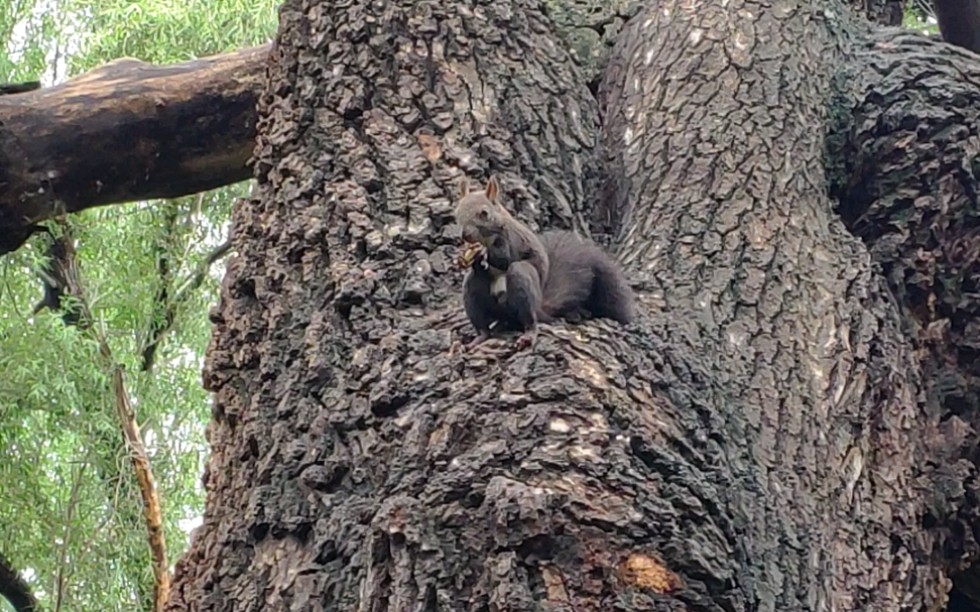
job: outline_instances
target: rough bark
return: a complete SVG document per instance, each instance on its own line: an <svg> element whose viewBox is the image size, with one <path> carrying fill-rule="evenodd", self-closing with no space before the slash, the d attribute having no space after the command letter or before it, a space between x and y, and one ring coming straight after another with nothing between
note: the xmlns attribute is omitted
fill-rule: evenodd
<svg viewBox="0 0 980 612"><path fill-rule="evenodd" d="M947 583L941 564L919 562L933 551L920 526L924 510L916 480L926 457L921 435L936 428L936 415L925 410L923 380L912 341L904 335L902 316L866 248L828 208L826 190L824 126L838 109L827 105L835 84L833 70L857 51L849 42L865 36L830 2L820 10L768 10L762 3L740 2L729 10L685 11L681 2L637 19L621 55L629 60L611 72L604 133L614 210L622 220L625 259L649 268L651 290L662 296L673 348L681 364L708 370L704 387L718 387L709 412L685 411L662 427L680 434L674 444L690 443L691 431L706 442L701 452L677 456L679 501L667 500L657 523L683 514L688 504L700 509L696 521L664 533L658 547L676 551L668 565L709 591L716 606L768 610L869 609L932 609L944 600ZM669 76L679 72L693 74L675 85Z"/></svg>
<svg viewBox="0 0 980 612"><path fill-rule="evenodd" d="M270 44L179 64L155 66L131 59L120 59L54 87L0 96L0 255L15 249L31 234L31 225L57 215L97 206L146 198L177 197L251 178L251 173L246 164L254 144L256 99L265 77L265 62Z"/></svg>
<svg viewBox="0 0 980 612"><path fill-rule="evenodd" d="M903 312L903 322L916 349L924 380L929 381L925 403L930 427L915 422L925 454L918 489L926 493L920 524L927 528L932 559L942 560L961 594L980 608L980 568L975 567L980 551L974 530L980 519L977 446L980 429L980 230L976 197L980 186L980 134L980 64L975 54L958 50L937 41L900 31L882 31L865 45L840 77L839 103L847 112L835 126L829 156L841 163L832 187L843 222L866 243Z"/></svg>
<svg viewBox="0 0 980 612"><path fill-rule="evenodd" d="M561 592L559 571L524 567L527 554L547 560L559 552L547 526L546 508L565 494L578 497L586 483L561 478L571 458L553 444L549 414L563 409L560 395L544 401L569 374L559 335L543 333L537 358L525 353L497 372L479 358L449 355L454 330L465 328L458 296L461 278L454 265L457 237L450 224L451 196L462 173L476 181L496 172L506 198L520 218L554 226L587 225L581 212L595 192L596 105L537 3L529 0L446 2L429 0L410 3L357 2L356 7L333 11L330 3L286 2L281 11L281 36L270 67L274 89L263 98L256 155L259 195L235 210L235 259L230 263L204 381L217 397L209 437L214 448L205 479L209 497L204 523L176 570L171 610L254 609L350 609L358 599L374 609L475 609L493 604L502 609L525 609L546 578ZM506 410L480 410L500 395L499 379L515 377ZM594 358L585 353L573 362L580 376L587 376ZM611 328L598 324L581 332L597 340ZM533 364L549 355L559 360L544 368ZM589 394L577 396L578 411L589 404ZM599 541L582 545L604 557ZM519 381L534 372L533 390ZM533 434L514 438L533 424Z"/></svg>
<svg viewBox="0 0 980 612"><path fill-rule="evenodd" d="M597 87L617 36L626 22L642 8L643 0L555 0L549 3L552 18L558 30L581 65L581 72L593 91Z"/></svg>
<svg viewBox="0 0 980 612"><path fill-rule="evenodd" d="M653 1L624 27L603 78L601 113L537 2L529 0L394 3L353 0L340 11L331 2L287 0L260 114L256 197L234 211L235 251L223 285L204 381L215 394L205 520L176 570L169 610L940 610L954 574L978 557L969 527L976 511L972 378L949 400L940 372L972 368L977 304L975 240L973 96L970 83L923 81L917 69L951 47L920 38L919 56L895 30L872 33L837 1L692 3L685 0ZM645 311L641 321L627 328L608 323L544 326L535 349L449 355L453 335L471 333L462 318L449 199L461 172L475 180L497 172L510 205L531 224L610 230ZM953 52L946 71L963 70L965 53Z"/></svg>

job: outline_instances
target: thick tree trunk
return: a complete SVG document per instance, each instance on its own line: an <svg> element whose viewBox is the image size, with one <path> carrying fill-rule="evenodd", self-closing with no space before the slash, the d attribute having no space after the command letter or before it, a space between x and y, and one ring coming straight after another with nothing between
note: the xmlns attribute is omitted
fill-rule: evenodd
<svg viewBox="0 0 980 612"><path fill-rule="evenodd" d="M974 127L980 123L980 62L978 56L910 33L883 31L871 39L841 76L840 105L849 111L833 123L829 156L839 164L830 184L845 225L868 245L869 252L899 305L905 330L914 346L923 380L928 382L921 405L926 414L909 424L918 437L917 493L923 496L919 522L927 531L918 537L927 552L952 574L958 591L980 609L980 568L974 567L980 551L974 532L980 518L977 445L980 420L980 216L978 206L980 140Z"/></svg>
<svg viewBox="0 0 980 612"><path fill-rule="evenodd" d="M840 11L773 11L760 3L742 2L731 8L688 12L680 2L639 17L622 41L625 64L610 72L604 136L617 216L622 219L625 260L650 271L651 291L664 296L662 308L673 376L698 380L698 390L679 403L676 418L661 417L671 446L692 448L672 456L676 499L665 497L653 524L694 512L696 520L660 535L657 548L677 551L668 564L684 576L696 576L718 606L730 602L735 609L791 610L930 609L943 599L946 586L941 565L920 563L930 552L920 531L923 508L915 477L924 463L923 433L935 431L935 415L924 412L922 379L912 341L903 334L901 314L864 246L831 211L826 198L825 133L830 117L847 110L832 105L836 71L857 49L845 42L862 36Z"/></svg>
<svg viewBox="0 0 980 612"><path fill-rule="evenodd" d="M65 212L74 212L95 206L158 197L174 197L195 193L252 177L246 164L254 146L256 98L264 82L266 58L271 45L262 46L168 66L155 66L131 59L118 60L57 86L0 97L0 254L15 250L31 234L31 225Z"/></svg>
<svg viewBox="0 0 980 612"><path fill-rule="evenodd" d="M965 53L893 31L871 33L838 2L652 2L623 29L596 104L537 2L518 0L392 3L357 0L341 10L326 2L291 0L285 4L256 146L257 196L235 210L236 259L229 265L204 379L215 395L205 521L176 570L170 610L939 610L953 575L978 556L968 526L975 509L976 346L969 338L977 315L975 181L975 88L952 75L971 71ZM617 249L638 289L644 317L628 329L608 322L545 326L534 350L518 351L505 340L492 351L452 355L453 337L470 332L461 311L450 198L460 174L478 178L497 172L511 208L536 225L615 231ZM936 380L941 366L961 376L955 403ZM947 76L919 80L930 61Z"/></svg>

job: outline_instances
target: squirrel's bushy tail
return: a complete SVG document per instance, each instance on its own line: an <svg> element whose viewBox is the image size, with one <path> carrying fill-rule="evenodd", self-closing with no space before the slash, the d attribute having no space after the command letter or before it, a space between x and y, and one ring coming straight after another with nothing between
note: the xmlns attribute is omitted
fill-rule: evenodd
<svg viewBox="0 0 980 612"><path fill-rule="evenodd" d="M630 323L635 317L632 291L620 266L605 252L595 245L597 253L594 262L595 269L592 294L588 308L594 316L610 318L624 324Z"/></svg>
<svg viewBox="0 0 980 612"><path fill-rule="evenodd" d="M540 238L549 257L548 277L543 288L542 310L550 317L579 317L585 315L609 318L625 323L632 321L634 315L631 290L619 266L594 242L582 238L573 232L561 230L552 230L542 234Z"/></svg>
<svg viewBox="0 0 980 612"><path fill-rule="evenodd" d="M542 309L550 317L562 317L574 314L588 301L592 288L594 277L594 270L587 252L589 245L574 233L562 230L553 230L542 233L539 237L548 255L549 265L548 274L543 288Z"/></svg>

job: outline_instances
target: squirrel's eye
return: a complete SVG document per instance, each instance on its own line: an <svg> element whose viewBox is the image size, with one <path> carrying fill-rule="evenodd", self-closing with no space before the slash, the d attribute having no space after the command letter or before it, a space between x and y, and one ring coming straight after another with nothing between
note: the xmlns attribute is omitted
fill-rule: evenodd
<svg viewBox="0 0 980 612"><path fill-rule="evenodd" d="M489 211L486 209L481 209L479 212L479 218L485 220L489 218Z"/></svg>

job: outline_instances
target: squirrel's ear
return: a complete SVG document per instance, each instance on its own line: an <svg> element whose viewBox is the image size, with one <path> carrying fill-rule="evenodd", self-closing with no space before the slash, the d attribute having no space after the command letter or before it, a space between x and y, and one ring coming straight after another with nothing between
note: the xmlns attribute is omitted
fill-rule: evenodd
<svg viewBox="0 0 980 612"><path fill-rule="evenodd" d="M465 175L459 179L457 187L457 194L459 199L461 199L468 195L470 190L470 184L468 179Z"/></svg>
<svg viewBox="0 0 980 612"><path fill-rule="evenodd" d="M488 199L492 202L496 202L499 191L499 186L495 175L491 175L489 178L485 188L485 194Z"/></svg>

